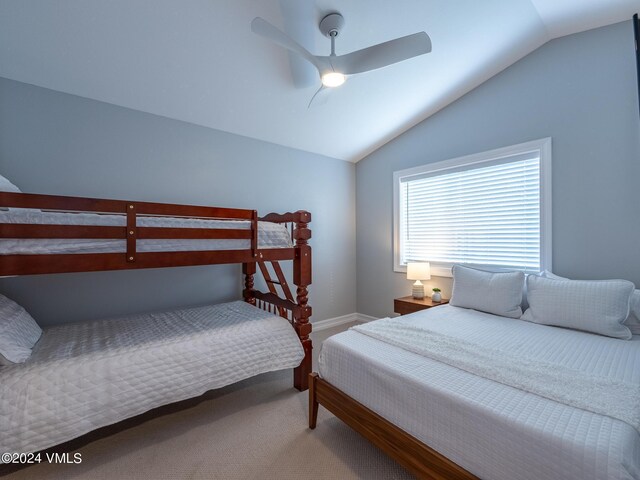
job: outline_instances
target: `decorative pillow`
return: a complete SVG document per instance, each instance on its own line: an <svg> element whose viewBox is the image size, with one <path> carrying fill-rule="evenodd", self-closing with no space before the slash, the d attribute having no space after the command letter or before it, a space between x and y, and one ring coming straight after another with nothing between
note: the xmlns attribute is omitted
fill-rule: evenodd
<svg viewBox="0 0 640 480"><path fill-rule="evenodd" d="M628 327L632 334L640 334L640 290L635 289L630 298L630 310L629 315L623 324ZM563 280L568 280L567 278L558 276L548 271L543 271L541 275L548 278Z"/></svg>
<svg viewBox="0 0 640 480"><path fill-rule="evenodd" d="M535 323L576 329L616 338L631 339L631 331L623 324L629 315L629 304L631 295L635 288L632 282L624 280L601 280L593 281L552 278L530 275L527 280L529 308L520 318Z"/></svg>
<svg viewBox="0 0 640 480"><path fill-rule="evenodd" d="M534 275L541 276L549 278L556 278L560 279L564 277L558 277L552 273L546 270L537 273L525 274L525 280L523 283L523 297L522 301L521 306L523 313L529 306L527 296L527 285L526 278L530 275Z"/></svg>
<svg viewBox="0 0 640 480"><path fill-rule="evenodd" d="M557 276L549 271L545 270L535 274L529 274L525 276L523 291L522 309L524 313L529 307L527 296L527 282L526 280L529 275L535 275L544 277L549 278L564 279L568 279L566 278Z"/></svg>
<svg viewBox="0 0 640 480"><path fill-rule="evenodd" d="M5 365L15 363L21 363L27 360L31 354L32 349L42 334L42 330L31 316L26 310L16 303L4 296L0 295L0 364Z"/></svg>
<svg viewBox="0 0 640 480"><path fill-rule="evenodd" d="M519 318L522 314L521 304L522 300L524 279L524 272L489 272L459 265L454 265L452 270L453 274L453 288L450 305L477 310L511 318Z"/></svg>

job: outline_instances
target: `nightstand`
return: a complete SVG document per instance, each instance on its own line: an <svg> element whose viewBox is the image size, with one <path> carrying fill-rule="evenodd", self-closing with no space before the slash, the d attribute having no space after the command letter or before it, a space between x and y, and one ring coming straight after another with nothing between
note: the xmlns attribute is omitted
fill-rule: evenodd
<svg viewBox="0 0 640 480"><path fill-rule="evenodd" d="M423 299L416 299L411 296L399 298L394 299L394 312L403 315L413 313L422 310L441 305L447 304L450 300L444 299L440 302L433 302L430 297L426 297Z"/></svg>

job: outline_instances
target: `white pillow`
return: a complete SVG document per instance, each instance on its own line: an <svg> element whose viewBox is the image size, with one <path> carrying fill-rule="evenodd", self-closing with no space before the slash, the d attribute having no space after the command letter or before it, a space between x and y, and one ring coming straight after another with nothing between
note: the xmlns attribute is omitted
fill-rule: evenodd
<svg viewBox="0 0 640 480"><path fill-rule="evenodd" d="M26 310L16 303L4 296L0 294L0 364L5 365L10 365L14 363L21 363L25 361L30 357L32 349L42 334L42 330L31 316Z"/></svg>
<svg viewBox="0 0 640 480"><path fill-rule="evenodd" d="M630 313L627 319L624 323L630 330L633 334L640 335L640 290L636 289L632 294L630 300Z"/></svg>
<svg viewBox="0 0 640 480"><path fill-rule="evenodd" d="M522 314L521 304L522 300L524 279L524 272L498 272L494 273L454 264L452 271L453 275L453 288L450 305L477 310L511 318L519 318Z"/></svg>
<svg viewBox="0 0 640 480"><path fill-rule="evenodd" d="M547 270L543 270L545 271L540 272L539 276L541 276L547 278L559 280L570 280L569 278L556 275L551 272Z"/></svg>
<svg viewBox="0 0 640 480"><path fill-rule="evenodd" d="M635 288L632 282L624 280L599 280L593 281L552 278L531 275L527 279L529 307L521 319L540 324L576 329L616 338L631 339L631 331L623 324L629 315L629 305L630 297Z"/></svg>
<svg viewBox="0 0 640 480"><path fill-rule="evenodd" d="M10 182L7 178L0 175L0 192L22 193L21 190L17 186ZM22 208L18 208L12 207L13 208L0 207L0 211L25 212L37 212L41 211L37 209Z"/></svg>
<svg viewBox="0 0 640 480"><path fill-rule="evenodd" d="M4 192L21 193L20 189L6 178L1 175L0 176L0 192ZM4 207L0 207L0 211L5 211L9 210L8 208Z"/></svg>
<svg viewBox="0 0 640 480"><path fill-rule="evenodd" d="M625 321L624 324L628 327L632 334L640 334L640 290L635 289L630 298L630 310L629 315ZM542 271L541 275L548 278L564 280L568 280L567 278L558 276L548 271Z"/></svg>
<svg viewBox="0 0 640 480"><path fill-rule="evenodd" d="M529 306L527 296L527 285L526 278L530 275L534 275L541 276L549 278L562 278L564 277L559 277L548 271L544 270L536 273L525 274L525 280L523 283L523 297L521 305L523 313Z"/></svg>
<svg viewBox="0 0 640 480"><path fill-rule="evenodd" d="M0 176L0 191L5 192L21 193L20 189L6 178L1 175Z"/></svg>

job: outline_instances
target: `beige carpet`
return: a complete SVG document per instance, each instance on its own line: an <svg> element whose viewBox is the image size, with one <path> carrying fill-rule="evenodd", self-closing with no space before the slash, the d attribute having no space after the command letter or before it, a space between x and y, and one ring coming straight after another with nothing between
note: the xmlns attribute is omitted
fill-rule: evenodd
<svg viewBox="0 0 640 480"><path fill-rule="evenodd" d="M222 479L409 479L410 475L381 452L321 407L316 430L307 428L307 392L301 393L292 388L292 371L284 371L262 375L210 393L197 405L156 418L81 447L82 463L65 465L42 464L29 467L4 477L8 480L29 479ZM349 326L313 333L315 366L321 341Z"/></svg>

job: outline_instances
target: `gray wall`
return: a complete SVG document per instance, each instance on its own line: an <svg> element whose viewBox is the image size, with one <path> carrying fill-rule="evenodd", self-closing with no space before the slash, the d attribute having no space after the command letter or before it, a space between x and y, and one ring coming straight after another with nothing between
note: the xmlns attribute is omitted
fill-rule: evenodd
<svg viewBox="0 0 640 480"><path fill-rule="evenodd" d="M553 40L452 104L359 162L356 169L358 312L378 316L391 315L394 297L410 294L410 283L402 274L393 272L392 243L392 172L398 170L550 136L553 140L553 263L556 274L579 279L626 278L640 286L640 130L632 22L629 21ZM451 278L433 278L428 286L441 286L446 297L450 294Z"/></svg>
<svg viewBox="0 0 640 480"><path fill-rule="evenodd" d="M312 212L313 284L309 289L314 321L355 312L355 166L350 163L45 89L0 78L0 171L26 192L196 204L258 209L259 214L305 209ZM21 303L44 325L122 314L217 302L240 298L242 282L240 265L226 265L151 270L29 276L0 280L0 292Z"/></svg>

